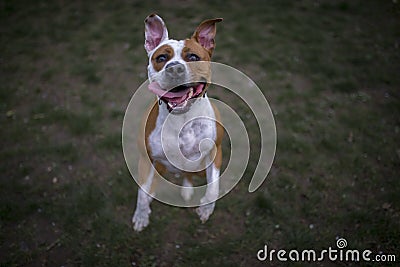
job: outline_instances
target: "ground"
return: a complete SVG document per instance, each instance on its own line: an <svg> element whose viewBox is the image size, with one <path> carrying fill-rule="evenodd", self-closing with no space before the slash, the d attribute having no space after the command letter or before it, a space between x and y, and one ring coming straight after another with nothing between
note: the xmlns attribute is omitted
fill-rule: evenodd
<svg viewBox="0 0 400 267"><path fill-rule="evenodd" d="M370 249L373 253L396 254L399 261L400 221L400 137L400 74L400 4L395 1L310 1L166 1L11 1L0 2L1 41L0 46L0 120L1 124L0 229L0 266L266 266L272 263L257 261L256 253L266 244L270 249L324 249L335 246L337 238L345 238L352 249ZM146 79L147 58L143 46L143 19L154 11L165 19L172 37L179 39L188 37L202 20L221 16L225 20L218 25L217 46L213 60L227 64L244 72L256 82L270 103L277 125L277 152L270 174L259 190L250 194L247 190L252 172L256 166L259 140L257 126L245 104L218 88L209 94L230 104L245 119L252 143L252 156L244 177L232 192L218 202L214 213L206 224L201 224L193 209L176 208L154 201L149 227L139 234L132 231L131 218L136 203L137 186L127 170L121 147L121 131L124 112L133 93ZM350 265L355 263L326 261L312 264L319 266ZM286 265L275 260L273 266Z"/></svg>

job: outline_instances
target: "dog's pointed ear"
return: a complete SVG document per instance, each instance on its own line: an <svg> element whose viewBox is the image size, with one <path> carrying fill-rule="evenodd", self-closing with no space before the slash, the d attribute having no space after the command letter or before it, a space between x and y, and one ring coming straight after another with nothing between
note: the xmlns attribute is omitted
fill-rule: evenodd
<svg viewBox="0 0 400 267"><path fill-rule="evenodd" d="M211 19L203 21L197 28L195 32L193 33L192 38L193 38L208 51L210 55L211 55L215 47L216 24L215 23L220 22L224 19L220 18L214 18L216 19Z"/></svg>
<svg viewBox="0 0 400 267"><path fill-rule="evenodd" d="M148 53L149 53L153 50L163 41L168 39L168 31L166 26L162 18L155 14L150 14L145 20L145 42L144 46L147 52Z"/></svg>

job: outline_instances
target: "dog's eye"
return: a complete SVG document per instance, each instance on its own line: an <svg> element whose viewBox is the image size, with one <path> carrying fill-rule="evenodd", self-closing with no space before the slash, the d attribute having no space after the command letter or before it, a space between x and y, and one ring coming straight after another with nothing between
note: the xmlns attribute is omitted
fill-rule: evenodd
<svg viewBox="0 0 400 267"><path fill-rule="evenodd" d="M195 54L191 53L193 54L188 54L188 60L191 61L199 61L200 59L200 57Z"/></svg>
<svg viewBox="0 0 400 267"><path fill-rule="evenodd" d="M165 62L167 59L167 55L163 54L160 55L156 57L156 62L159 63Z"/></svg>

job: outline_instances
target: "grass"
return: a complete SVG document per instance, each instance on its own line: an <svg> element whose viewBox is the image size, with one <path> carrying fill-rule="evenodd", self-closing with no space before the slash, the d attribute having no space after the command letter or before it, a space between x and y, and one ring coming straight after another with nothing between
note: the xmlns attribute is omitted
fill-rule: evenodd
<svg viewBox="0 0 400 267"><path fill-rule="evenodd" d="M244 5L238 1L177 2L173 4L162 2L91 1L77 2L42 1L37 3L22 0L0 3L1 42L0 73L1 172L0 185L0 266L265 266L268 262L258 262L256 254L265 244L274 249L324 249L334 245L337 237L347 238L349 248L370 249L375 253L398 254L400 237L399 212L400 101L399 4L395 1L256 1ZM217 44L214 59L243 71L257 83L269 101L275 117L278 139L276 158L267 180L257 192L249 195L247 187L259 153L257 125L246 106L235 98L216 89L214 95L232 106L245 121L252 143L252 155L244 178L230 194L218 201L215 212L206 224L201 224L193 210L167 206L156 201L152 203L151 224L140 234L133 232L130 221L135 206L137 187L125 166L120 141L124 111L134 91L146 78L147 59L143 47L143 19L154 11L165 19L171 36L180 39L189 36L201 20L221 16L225 20L218 25ZM314 265L331 266L326 262ZM273 265L287 266L274 261Z"/></svg>

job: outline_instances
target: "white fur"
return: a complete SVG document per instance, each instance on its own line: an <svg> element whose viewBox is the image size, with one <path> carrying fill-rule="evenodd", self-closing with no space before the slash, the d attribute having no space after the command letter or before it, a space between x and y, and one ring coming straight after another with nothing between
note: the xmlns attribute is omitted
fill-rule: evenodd
<svg viewBox="0 0 400 267"><path fill-rule="evenodd" d="M206 174L207 172L207 188L205 196L201 199L201 206L196 209L197 214L199 215L200 219L203 223L208 220L209 217L213 212L215 205L215 201L217 200L219 193L219 178L220 170L216 168L214 163L207 167Z"/></svg>
<svg viewBox="0 0 400 267"><path fill-rule="evenodd" d="M170 156L176 155L182 152L183 155L187 160L178 163L188 168L204 169L204 165L192 166L187 166L187 163L194 162L206 162L207 189L205 195L201 200L201 206L195 210L203 223L208 220L209 216L213 213L215 202L218 197L219 191L219 178L220 170L216 168L211 157L211 152L214 147L212 142L202 146L201 153L197 149L203 140L208 139L215 141L216 137L216 122L205 117L216 119L212 106L207 97L199 99L193 104L188 112L176 115L171 115L164 103L160 106L155 128L149 136L149 143L152 153L152 158L166 166L167 170L173 173L180 174L181 170L172 165L166 154ZM136 210L132 220L136 231L142 231L149 223L149 216L151 212L150 205L153 196L148 194L153 178L154 172L154 168L152 167L146 182L139 190ZM184 187L181 192L181 196L187 201L192 197L194 191L191 183L185 178L182 183ZM194 117L201 117L188 123L189 119ZM203 131L198 131L197 127L203 127ZM182 129L176 125L185 125ZM197 126L192 125L197 123ZM175 145L180 144L180 146Z"/></svg>
<svg viewBox="0 0 400 267"><path fill-rule="evenodd" d="M149 136L149 143L152 153L152 158L162 163L171 173L180 173L182 169L193 172L201 170L205 168L201 164L214 147L214 142L202 142L206 139L215 141L216 137L216 130L215 115L212 107L207 97L196 100L186 113L175 115L169 113L165 103L159 107L159 115L157 119L155 128ZM201 141L202 143L201 152L199 151ZM171 161L179 165L171 164Z"/></svg>
<svg viewBox="0 0 400 267"><path fill-rule="evenodd" d="M171 62L175 61L183 64L186 65L186 62L182 59L181 54L185 44L185 41L181 40L179 41L172 39L167 39L162 42L152 51L149 54L148 75L150 82L157 81L161 87L162 88L166 88L170 85L168 84L164 84L165 79L164 78L165 73L165 68L168 63L164 65L162 69L158 72L155 70L153 64L152 66L151 58L155 51L159 48L164 45L169 45L174 51L174 56L168 61Z"/></svg>
<svg viewBox="0 0 400 267"><path fill-rule="evenodd" d="M149 143L151 150L153 160L158 161L166 166L167 170L173 173L180 174L182 169L199 170L206 168L207 182L207 188L205 196L201 200L201 206L195 210L203 223L207 220L214 210L215 202L218 197L219 191L219 175L220 171L215 166L211 157L216 137L216 124L214 111L208 98L205 96L194 101L187 112L180 114L173 114L169 112L166 104L162 102L156 122L155 128L149 136ZM140 231L149 224L150 204L152 197L149 193L154 174L154 169L153 165L147 178L146 183L139 188L136 210L132 219L135 231ZM179 40L168 39L168 32L163 21L164 33L162 42L153 50L148 52L149 59L148 70L148 75L150 82L157 81L162 88L168 88L164 83L164 71L166 64L160 72L156 71L151 62L151 58L154 52L161 46L166 44L174 49L174 57L168 61L176 61L186 66L186 62L182 59L181 54L184 47L185 41ZM184 179L181 194L186 201L190 200L193 194L193 185L186 179ZM178 164L178 166L174 166L171 161ZM214 142L203 142L208 139ZM185 67L188 75L189 68Z"/></svg>
<svg viewBox="0 0 400 267"><path fill-rule="evenodd" d="M153 180L154 173L154 169L155 168L151 167L150 172L145 183L145 184L140 187L139 187L137 199L137 205L132 221L134 225L134 230L136 231L140 231L144 229L149 223L149 216L151 212L150 206L151 200L152 202L152 197L149 192L150 192L151 185Z"/></svg>
<svg viewBox="0 0 400 267"><path fill-rule="evenodd" d="M189 201L191 198L194 192L193 185L188 179L184 178L183 181L182 185L183 187L181 190L181 194L182 198L186 201Z"/></svg>

